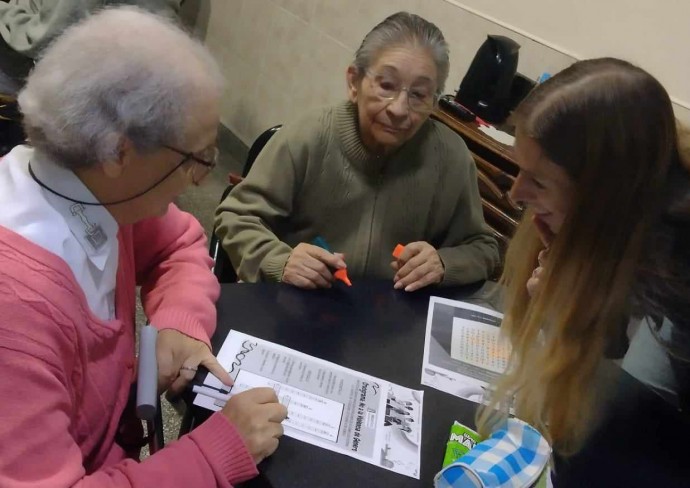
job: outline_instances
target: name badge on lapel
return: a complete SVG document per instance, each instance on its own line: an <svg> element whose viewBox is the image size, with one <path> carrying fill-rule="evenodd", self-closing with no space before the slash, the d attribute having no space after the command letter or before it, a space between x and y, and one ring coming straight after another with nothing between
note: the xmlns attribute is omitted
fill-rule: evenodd
<svg viewBox="0 0 690 488"><path fill-rule="evenodd" d="M84 237L96 251L100 250L106 243L108 238L100 225L92 224L85 213L85 207L81 204L73 204L70 208L71 215L78 217L84 227L85 233Z"/></svg>

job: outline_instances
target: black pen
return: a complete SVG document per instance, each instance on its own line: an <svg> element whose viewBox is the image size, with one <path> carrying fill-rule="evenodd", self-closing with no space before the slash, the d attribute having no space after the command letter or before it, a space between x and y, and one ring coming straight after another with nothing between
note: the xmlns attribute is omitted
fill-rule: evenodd
<svg viewBox="0 0 690 488"><path fill-rule="evenodd" d="M212 386L199 382L195 381L191 383L192 388L192 392L206 396L220 401L227 401L232 390L232 387L224 387L220 388Z"/></svg>
<svg viewBox="0 0 690 488"><path fill-rule="evenodd" d="M209 375L213 376L207 368L202 365L198 365L198 370L194 378L190 383L189 388L191 388L194 393L200 394L222 401L226 401L229 399L229 395L232 389L232 386L227 386L221 383L221 387L216 387L209 385L204 382Z"/></svg>
<svg viewBox="0 0 690 488"><path fill-rule="evenodd" d="M198 394L203 395L216 400L228 402L229 396L232 391L232 386L223 388L214 387L195 380L190 383L192 387L192 392ZM286 421L290 418L286 416Z"/></svg>

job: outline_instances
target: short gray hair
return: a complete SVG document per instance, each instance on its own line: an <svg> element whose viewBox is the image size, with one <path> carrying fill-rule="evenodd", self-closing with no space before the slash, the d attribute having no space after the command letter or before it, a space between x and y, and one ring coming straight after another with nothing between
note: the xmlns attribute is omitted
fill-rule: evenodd
<svg viewBox="0 0 690 488"><path fill-rule="evenodd" d="M358 74L362 76L379 54L390 47L409 45L429 49L437 68L438 76L438 94L443 93L449 70L449 47L440 29L434 24L417 15L406 12L398 12L388 17L372 29L365 37L355 56L353 66L358 70Z"/></svg>
<svg viewBox="0 0 690 488"><path fill-rule="evenodd" d="M149 152L163 145L184 145L195 103L202 97L221 97L223 81L219 68L205 48L168 19L151 14L135 7L108 8L69 28L46 50L34 69L18 99L29 141L38 150L47 154L58 164L71 169L94 165L117 158L121 139L127 137L139 151Z"/></svg>

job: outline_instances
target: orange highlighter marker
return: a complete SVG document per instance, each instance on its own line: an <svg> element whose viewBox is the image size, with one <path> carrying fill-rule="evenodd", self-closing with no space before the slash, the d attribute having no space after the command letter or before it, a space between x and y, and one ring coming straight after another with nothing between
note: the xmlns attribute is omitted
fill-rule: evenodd
<svg viewBox="0 0 690 488"><path fill-rule="evenodd" d="M336 279L341 281L351 288L352 283L348 277L346 268L342 268L335 271L333 275ZM312 241L312 244L325 250L331 252L330 248L326 242L322 237L318 236Z"/></svg>
<svg viewBox="0 0 690 488"><path fill-rule="evenodd" d="M339 269L334 272L334 277L339 280L346 284L349 287L353 286L347 274L347 270L345 269Z"/></svg>
<svg viewBox="0 0 690 488"><path fill-rule="evenodd" d="M395 259L399 259L405 248L405 246L401 244L397 244L394 249L392 253L392 254Z"/></svg>

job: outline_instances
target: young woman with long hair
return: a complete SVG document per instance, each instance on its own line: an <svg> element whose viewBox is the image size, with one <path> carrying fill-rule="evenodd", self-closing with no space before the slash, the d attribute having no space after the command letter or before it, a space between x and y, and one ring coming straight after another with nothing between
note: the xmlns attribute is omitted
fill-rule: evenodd
<svg viewBox="0 0 690 488"><path fill-rule="evenodd" d="M690 223L690 171L669 96L659 82L643 70L623 61L607 58L578 62L536 88L517 109L515 155L520 168L511 196L529 208L508 250L502 280L506 293L504 329L514 350L508 372L497 384L491 405L479 414L480 431L490 429L494 415L512 402L516 415L541 430L561 454L573 453L583 445L595 415L594 400L606 388L596 380L605 360L624 338L630 322L640 325L623 367L676 404L682 394L681 375L673 375L690 355ZM658 386L658 377L665 378L667 387ZM644 377L650 370L657 379Z"/></svg>

